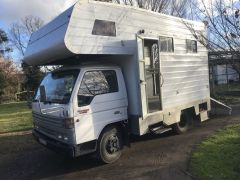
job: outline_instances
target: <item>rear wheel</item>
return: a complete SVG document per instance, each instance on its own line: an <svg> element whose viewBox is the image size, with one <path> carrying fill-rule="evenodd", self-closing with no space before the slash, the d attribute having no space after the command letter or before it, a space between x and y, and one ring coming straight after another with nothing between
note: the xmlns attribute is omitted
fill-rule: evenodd
<svg viewBox="0 0 240 180"><path fill-rule="evenodd" d="M110 127L106 129L105 130L102 135L98 144L98 156L101 161L105 163L112 163L119 159L122 153L123 142L122 141L122 136L118 129L115 127Z"/></svg>
<svg viewBox="0 0 240 180"><path fill-rule="evenodd" d="M180 119L180 122L173 124L172 129L173 127L173 131L177 134L181 134L187 132L190 128L192 124L193 118L191 114L192 113L190 113L186 111L182 111Z"/></svg>

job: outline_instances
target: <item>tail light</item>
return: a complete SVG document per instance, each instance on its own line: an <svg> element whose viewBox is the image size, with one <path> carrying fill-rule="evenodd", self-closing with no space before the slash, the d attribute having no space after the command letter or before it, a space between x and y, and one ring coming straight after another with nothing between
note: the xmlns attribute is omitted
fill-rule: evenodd
<svg viewBox="0 0 240 180"><path fill-rule="evenodd" d="M65 118L64 120L65 128L70 129L74 128L74 119L72 118Z"/></svg>

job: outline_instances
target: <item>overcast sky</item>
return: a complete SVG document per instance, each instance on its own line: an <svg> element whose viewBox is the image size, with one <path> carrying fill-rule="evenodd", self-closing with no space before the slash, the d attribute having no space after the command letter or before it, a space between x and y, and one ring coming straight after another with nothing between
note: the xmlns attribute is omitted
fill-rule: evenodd
<svg viewBox="0 0 240 180"><path fill-rule="evenodd" d="M33 15L38 16L42 19L43 19L45 23L49 22L52 19L75 3L78 0L0 0L0 28L2 28L6 30L7 31L10 24L19 19L24 17L28 15Z"/></svg>

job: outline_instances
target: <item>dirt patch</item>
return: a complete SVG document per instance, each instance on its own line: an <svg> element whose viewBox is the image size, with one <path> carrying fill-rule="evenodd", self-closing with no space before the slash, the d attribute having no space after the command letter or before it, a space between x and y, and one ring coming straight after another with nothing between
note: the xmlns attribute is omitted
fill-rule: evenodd
<svg viewBox="0 0 240 180"><path fill-rule="evenodd" d="M93 155L81 157L76 159L72 159L50 151L35 142L31 135L4 137L0 137L0 169L1 179L50 179L54 178L61 179L67 179L71 178L76 179L126 179L130 178L153 179L165 179L163 180L174 179L182 180L192 179L188 166L191 153L194 148L204 138L227 125L231 124L240 123L240 108L238 106L234 108L232 116L224 116L212 118L212 119L198 125L184 135L175 135L171 132L160 135L147 135L140 137L132 137L131 148L125 148L122 156L120 160L113 164L103 165L96 161Z"/></svg>
<svg viewBox="0 0 240 180"><path fill-rule="evenodd" d="M27 135L31 134L32 130L28 130L30 131L24 131L16 132L4 133L0 133L0 137L4 137L15 136Z"/></svg>

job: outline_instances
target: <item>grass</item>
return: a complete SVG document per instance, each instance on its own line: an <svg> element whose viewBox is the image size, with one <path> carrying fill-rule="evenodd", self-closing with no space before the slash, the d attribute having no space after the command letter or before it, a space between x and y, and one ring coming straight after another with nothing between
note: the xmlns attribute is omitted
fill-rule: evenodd
<svg viewBox="0 0 240 180"><path fill-rule="evenodd" d="M20 102L18 103L1 104L0 107L0 133L15 132L19 131L30 130L32 127L32 119L31 110L27 107L27 103L25 102Z"/></svg>
<svg viewBox="0 0 240 180"><path fill-rule="evenodd" d="M201 180L218 180L222 179L231 180L239 179L240 175L240 154L239 156L240 148L240 125L233 125L235 126L228 127L218 132L207 139L201 143L192 156L191 163L192 174Z"/></svg>
<svg viewBox="0 0 240 180"><path fill-rule="evenodd" d="M236 104L240 103L240 83L236 83L227 85L226 84L222 85L216 85L215 88L215 93L214 98L215 98L227 104Z"/></svg>

